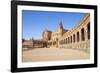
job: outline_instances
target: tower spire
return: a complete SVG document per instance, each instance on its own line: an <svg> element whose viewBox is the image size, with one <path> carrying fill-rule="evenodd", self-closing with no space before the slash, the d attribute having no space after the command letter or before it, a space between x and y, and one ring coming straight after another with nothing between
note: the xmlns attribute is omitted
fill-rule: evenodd
<svg viewBox="0 0 100 73"><path fill-rule="evenodd" d="M58 32L59 32L63 31L63 27L61 19L58 27Z"/></svg>
<svg viewBox="0 0 100 73"><path fill-rule="evenodd" d="M63 28L62 23L62 21L60 21L59 27L62 28Z"/></svg>

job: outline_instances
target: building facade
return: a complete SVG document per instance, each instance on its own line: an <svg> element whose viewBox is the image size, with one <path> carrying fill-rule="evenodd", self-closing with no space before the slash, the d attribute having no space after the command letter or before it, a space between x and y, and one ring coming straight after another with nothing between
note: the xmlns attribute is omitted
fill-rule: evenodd
<svg viewBox="0 0 100 73"><path fill-rule="evenodd" d="M88 14L86 14L80 23L72 29L71 30L67 30L63 29L63 26L61 21L56 32L49 31L47 30L43 32L43 40L47 41L47 46L50 47L62 48L71 49L69 48L74 49L78 49L82 50L80 49L84 50L89 51L90 45L90 15Z"/></svg>
<svg viewBox="0 0 100 73"><path fill-rule="evenodd" d="M24 40L22 44L23 51L26 47L27 49L36 48L47 47L47 41L41 40L35 40L32 39L28 40Z"/></svg>

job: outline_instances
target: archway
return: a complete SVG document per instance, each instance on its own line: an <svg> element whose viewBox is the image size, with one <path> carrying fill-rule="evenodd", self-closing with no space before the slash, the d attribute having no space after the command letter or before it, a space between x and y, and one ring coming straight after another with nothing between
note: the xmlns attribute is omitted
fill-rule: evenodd
<svg viewBox="0 0 100 73"><path fill-rule="evenodd" d="M84 41L85 39L84 27L83 29L82 27L81 32L81 40Z"/></svg>
<svg viewBox="0 0 100 73"><path fill-rule="evenodd" d="M80 37L79 36L79 32L77 32L77 42L79 42Z"/></svg>
<svg viewBox="0 0 100 73"><path fill-rule="evenodd" d="M87 26L87 38L90 39L90 21Z"/></svg>

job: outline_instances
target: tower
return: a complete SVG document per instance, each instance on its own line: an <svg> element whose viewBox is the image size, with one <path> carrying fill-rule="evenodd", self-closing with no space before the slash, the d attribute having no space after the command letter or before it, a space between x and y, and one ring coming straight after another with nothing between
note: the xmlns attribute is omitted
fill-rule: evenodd
<svg viewBox="0 0 100 73"><path fill-rule="evenodd" d="M58 28L58 34L59 32L62 36L63 32L63 28L62 21L60 21Z"/></svg>
<svg viewBox="0 0 100 73"><path fill-rule="evenodd" d="M51 39L51 31L49 31L46 29L45 29L42 35L43 36L43 40L47 41Z"/></svg>

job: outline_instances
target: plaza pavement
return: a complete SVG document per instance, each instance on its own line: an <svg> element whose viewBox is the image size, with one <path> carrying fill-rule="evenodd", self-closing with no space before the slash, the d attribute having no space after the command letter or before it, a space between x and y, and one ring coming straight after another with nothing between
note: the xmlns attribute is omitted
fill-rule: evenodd
<svg viewBox="0 0 100 73"><path fill-rule="evenodd" d="M63 60L70 60L83 59L89 59L89 53L84 51L70 49L58 48L36 48L32 49L23 51L23 55L22 56L23 58L23 62L28 62L41 61L50 61Z"/></svg>

